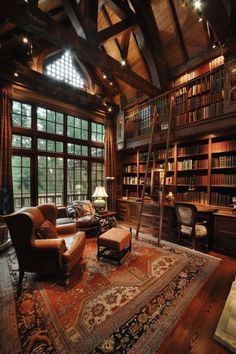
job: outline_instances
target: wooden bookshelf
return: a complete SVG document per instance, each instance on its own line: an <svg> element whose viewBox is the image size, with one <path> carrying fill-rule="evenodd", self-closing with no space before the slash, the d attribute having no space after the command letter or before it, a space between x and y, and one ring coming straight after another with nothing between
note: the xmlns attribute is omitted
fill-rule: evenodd
<svg viewBox="0 0 236 354"><path fill-rule="evenodd" d="M189 141L182 143L174 143L169 150L168 157L168 168L166 180L166 193L172 191L175 195L175 199L179 201L190 202L201 204L229 207L232 203L232 197L236 195L236 139L231 135L212 137L197 140L197 142ZM147 153L147 148L124 153L123 176L123 195L127 195L130 197L141 197L146 167ZM151 170L155 168L164 168L165 156L165 150L164 146L154 146L152 154L152 159L149 161L146 194L150 194L151 180Z"/></svg>

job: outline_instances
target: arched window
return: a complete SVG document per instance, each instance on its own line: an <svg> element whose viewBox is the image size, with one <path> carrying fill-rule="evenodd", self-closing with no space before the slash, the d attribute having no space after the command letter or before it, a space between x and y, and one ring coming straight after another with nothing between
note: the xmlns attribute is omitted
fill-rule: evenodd
<svg viewBox="0 0 236 354"><path fill-rule="evenodd" d="M45 62L44 69L44 73L47 75L71 85L79 88L82 89L86 90L86 86L84 78L81 75L78 69L78 65L72 55L69 51L64 52L66 53L61 54L55 58L55 57L49 59Z"/></svg>

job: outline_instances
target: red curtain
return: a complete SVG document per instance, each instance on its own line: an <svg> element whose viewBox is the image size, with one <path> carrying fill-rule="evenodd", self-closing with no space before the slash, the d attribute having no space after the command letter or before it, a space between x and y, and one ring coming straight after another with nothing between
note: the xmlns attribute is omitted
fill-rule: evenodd
<svg viewBox="0 0 236 354"><path fill-rule="evenodd" d="M108 207L109 211L114 211L115 209L116 186L116 172L117 168L116 159L116 153L113 136L112 127L107 125L106 129L105 144L105 169L106 187L109 198L108 201Z"/></svg>
<svg viewBox="0 0 236 354"><path fill-rule="evenodd" d="M0 214L8 214L14 211L13 189L12 174L12 165L11 161L12 155L12 144L11 121L11 106L12 90L10 85L6 83L1 83L0 102L1 111L0 112Z"/></svg>

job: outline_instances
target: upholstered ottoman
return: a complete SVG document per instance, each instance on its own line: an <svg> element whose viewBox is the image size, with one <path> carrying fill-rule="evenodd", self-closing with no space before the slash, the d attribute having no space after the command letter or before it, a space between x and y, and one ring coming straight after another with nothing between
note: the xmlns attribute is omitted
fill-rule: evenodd
<svg viewBox="0 0 236 354"><path fill-rule="evenodd" d="M130 230L126 230L118 228L111 228L111 229L97 237L97 257L99 261L100 257L110 259L116 261L120 266L120 262L123 257L128 251L131 252L131 246L132 232L130 228Z"/></svg>

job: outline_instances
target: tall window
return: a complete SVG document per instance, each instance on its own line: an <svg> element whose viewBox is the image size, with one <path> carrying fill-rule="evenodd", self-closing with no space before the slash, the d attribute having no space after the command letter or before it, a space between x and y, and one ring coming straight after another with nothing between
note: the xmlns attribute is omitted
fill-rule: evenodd
<svg viewBox="0 0 236 354"><path fill-rule="evenodd" d="M63 205L73 200L79 199L82 200L90 198L96 186L104 184L104 139L105 129L102 124L90 121L83 118L64 114L42 107L31 105L16 101L13 101L12 108L12 120L13 124L12 145L13 153L12 166L14 179L13 181L15 205L17 210L23 206L50 202Z"/></svg>
<svg viewBox="0 0 236 354"><path fill-rule="evenodd" d="M67 162L67 201L70 202L76 199L76 198L81 200L86 199L87 195L88 185L88 161L84 160L80 160L68 159Z"/></svg>
<svg viewBox="0 0 236 354"><path fill-rule="evenodd" d="M18 209L24 206L30 206L32 201L31 200L31 164L30 157L21 156L13 155L12 158L13 179L14 201L15 209Z"/></svg>
<svg viewBox="0 0 236 354"><path fill-rule="evenodd" d="M68 51L61 55L61 57L50 63L46 64L45 69L45 73L50 76L56 79L67 83L71 85L79 88L84 89L85 83L84 85L84 81L75 66L73 58L69 51Z"/></svg>
<svg viewBox="0 0 236 354"><path fill-rule="evenodd" d="M103 186L104 184L104 164L99 162L92 162L92 190L94 193L96 186Z"/></svg>

